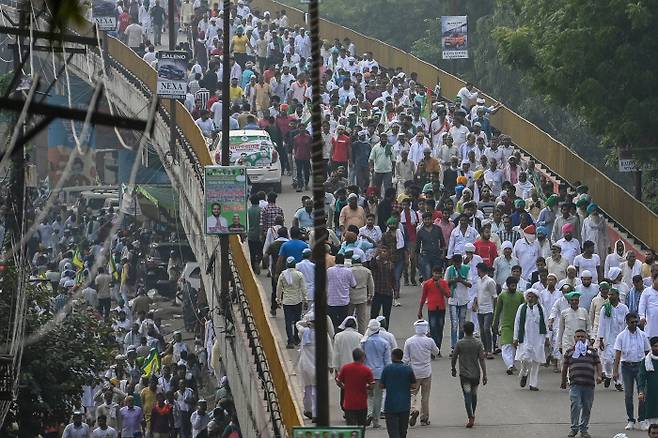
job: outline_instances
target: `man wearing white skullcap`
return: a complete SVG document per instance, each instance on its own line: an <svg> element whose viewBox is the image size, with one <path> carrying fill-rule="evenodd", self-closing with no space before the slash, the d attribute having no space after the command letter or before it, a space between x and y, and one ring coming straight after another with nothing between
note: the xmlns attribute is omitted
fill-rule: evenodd
<svg viewBox="0 0 658 438"><path fill-rule="evenodd" d="M529 390L538 391L538 374L540 364L545 362L546 358L545 347L549 345L549 333L547 327L547 317L545 309L539 302L539 292L534 289L528 289L524 292L525 302L518 308L515 320L513 345L517 348L515 359L521 363L520 378L520 386L525 387L529 382Z"/></svg>
<svg viewBox="0 0 658 438"><path fill-rule="evenodd" d="M341 369L343 365L353 362L353 351L357 348L361 348L362 335L357 330L357 321L355 317L350 315L345 318L339 326L342 331L336 334L334 338L334 347L332 365L334 369L339 370ZM341 387L340 396L340 406L343 406L344 391Z"/></svg>
<svg viewBox="0 0 658 438"><path fill-rule="evenodd" d="M415 334L406 340L403 349L404 353L403 362L411 366L417 381L417 385L412 391L412 400L409 424L414 426L420 413L421 425L429 425L429 406L431 386L432 372L431 362L434 357L439 354L439 350L434 341L431 337L427 336L429 329L429 323L424 320L419 320L414 323L414 328ZM421 392L421 409L419 413L418 409L418 393Z"/></svg>
<svg viewBox="0 0 658 438"><path fill-rule="evenodd" d="M504 241L501 245L502 254L495 258L493 265L494 277L493 277L498 287L498 293L505 287L505 282L511 274L511 270L513 266L518 265L518 260L512 255L513 247L512 243L509 241Z"/></svg>
<svg viewBox="0 0 658 438"><path fill-rule="evenodd" d="M366 365L371 369L376 382L372 390L368 395L368 418L374 429L378 428L381 411L382 395L382 389L379 384L380 377L385 366L391 363L391 349L388 342L379 332L381 327L379 322L375 319L371 319L368 324L365 336L362 341L362 347L366 354Z"/></svg>
<svg viewBox="0 0 658 438"><path fill-rule="evenodd" d="M616 288L619 292L621 302L624 303L626 302L626 297L629 291L629 287L624 283L622 281L623 276L622 269L618 267L613 267L609 269L607 278L611 281L611 287Z"/></svg>
<svg viewBox="0 0 658 438"><path fill-rule="evenodd" d="M581 293L580 302L580 306L584 308L589 311L591 304L592 300L598 295L599 291L598 284L593 281L593 276L592 271L586 270L582 270L580 276L581 284L577 285L575 289Z"/></svg>

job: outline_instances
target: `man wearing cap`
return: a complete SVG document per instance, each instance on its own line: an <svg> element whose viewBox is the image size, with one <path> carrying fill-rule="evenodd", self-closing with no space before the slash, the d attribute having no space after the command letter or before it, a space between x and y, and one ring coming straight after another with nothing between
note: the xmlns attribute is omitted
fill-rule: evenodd
<svg viewBox="0 0 658 438"><path fill-rule="evenodd" d="M652 276L652 286L646 288L642 293L640 297L638 313L640 317L640 322L642 323L647 335L651 337L658 336L658 273L654 273Z"/></svg>
<svg viewBox="0 0 658 438"><path fill-rule="evenodd" d="M592 274L589 270L585 270L581 272L581 284L578 284L574 289L581 294L580 299L580 307L581 307L589 311L591 306L592 300L598 295L599 291L598 285L592 281Z"/></svg>
<svg viewBox="0 0 658 438"><path fill-rule="evenodd" d="M601 257L601 258L607 255L611 243L608 234L606 219L601 216L598 205L592 202L587 208L588 215L583 222L581 234L582 240L585 241L589 240L595 243L594 253Z"/></svg>
<svg viewBox="0 0 658 438"><path fill-rule="evenodd" d="M569 303L569 307L561 311L560 316L560 320L558 336L558 343L563 353L574 346L574 336L577 330L585 330L585 334L590 332L590 322L588 310L579 306L581 293L573 291L564 295L564 297Z"/></svg>
<svg viewBox="0 0 658 438"><path fill-rule="evenodd" d="M637 314L629 313L625 316L626 328L618 334L614 343L615 357L613 367L613 379L618 381L620 374L620 363L621 365L621 375L623 382L626 412L628 419L628 423L625 429L631 430L637 427L641 430L646 430L648 425L645 421L644 399L641 399L638 404L638 414L639 426L636 422L633 400L634 396L634 386L636 385L642 362L651 349L647 335L637 327L639 322Z"/></svg>
<svg viewBox="0 0 658 438"><path fill-rule="evenodd" d="M72 415L72 422L67 425L64 429L62 436L62 438L90 438L90 430L88 424L82 422L83 417L83 413L80 411L75 411Z"/></svg>
<svg viewBox="0 0 658 438"><path fill-rule="evenodd" d="M529 382L529 390L538 391L538 377L539 365L546 361L545 347L549 345L549 333L547 327L544 307L539 302L539 292L534 289L527 289L524 293L526 302L519 307L515 319L513 344L517 350L515 359L521 363L520 379L520 386L525 387Z"/></svg>
<svg viewBox="0 0 658 438"><path fill-rule="evenodd" d="M566 271L569 264L567 260L561 254L562 250L561 246L554 242L551 246L551 256L546 259L546 267L549 272L555 274L559 283L562 280L566 277Z"/></svg>
<svg viewBox="0 0 658 438"><path fill-rule="evenodd" d="M506 279L511 275L511 270L513 266L518 265L518 260L512 255L513 251L513 244L509 241L503 241L501 245L501 255L495 258L493 264L494 279L497 285L499 294L504 287Z"/></svg>
<svg viewBox="0 0 658 438"><path fill-rule="evenodd" d="M358 324L363 334L367 323L367 303L371 301L374 294L374 282L371 270L362 265L361 255L356 254L352 256L352 262L351 269L357 284L350 289L350 301L348 307L348 315L356 315Z"/></svg>
<svg viewBox="0 0 658 438"><path fill-rule="evenodd" d="M373 428L378 428L381 410L382 393L382 389L379 384L382 372L385 366L391 363L391 350L390 345L386 339L380 333L380 323L375 319L371 319L368 323L367 329L365 335L362 339L362 348L366 355L366 364L372 371L373 376L375 380L375 385L368 394L368 425L372 424Z"/></svg>
<svg viewBox="0 0 658 438"><path fill-rule="evenodd" d="M524 301L524 297L521 293L517 291L518 279L509 275L505 283L506 286L503 292L499 294L495 307L493 323L493 331L499 334L499 343L501 347L501 354L506 367L508 375L512 375L514 370L514 363L516 351L513 344L514 332L514 323L517 311Z"/></svg>
<svg viewBox="0 0 658 438"><path fill-rule="evenodd" d="M414 328L415 334L406 340L403 349L404 353L403 362L411 366L417 381L418 385L412 389L412 399L411 412L409 422L410 426L414 426L420 413L420 419L421 425L426 426L430 424L429 417L429 408L432 374L432 368L431 364L432 358L439 354L439 350L432 338L427 336L429 329L429 324L424 320L419 320L414 323ZM418 393L421 392L421 408L419 413L417 408L418 404Z"/></svg>
<svg viewBox="0 0 658 438"><path fill-rule="evenodd" d="M292 349L299 344L299 337L296 331L296 324L301 318L302 308L307 298L306 282L303 274L295 268L296 262L294 257L290 256L286 259L286 264L287 268L279 274L277 285L277 303L283 306L287 339L286 349Z"/></svg>
<svg viewBox="0 0 658 438"><path fill-rule="evenodd" d="M306 285L307 291L306 302L312 303L314 299L315 273L315 263L311 260L312 252L311 248L305 248L302 252L302 260L296 264L296 269L301 272L304 277Z"/></svg>
<svg viewBox="0 0 658 438"><path fill-rule="evenodd" d="M561 215L556 217L553 224L551 239L553 242L557 242L564 236L565 232L564 225L571 225L570 230L571 234L578 240L579 240L581 229L579 215L571 215L571 209L573 204L569 203L565 203L560 206Z"/></svg>
<svg viewBox="0 0 658 438"><path fill-rule="evenodd" d="M352 353L355 349L361 347L361 342L363 337L361 333L357 330L358 326L356 318L350 315L345 318L339 327L342 330L336 334L334 338L332 365L334 369L339 370L346 364L351 362L353 360ZM365 332L366 326L364 326L363 331ZM341 407L342 405L342 394L341 396Z"/></svg>
<svg viewBox="0 0 658 438"><path fill-rule="evenodd" d="M512 252L513 256L517 258L522 269L522 278L527 281L531 278L533 272L537 270L536 265L539 254L539 245L536 239L536 229L534 225L529 225L523 229L523 238L516 241Z"/></svg>
<svg viewBox="0 0 658 438"><path fill-rule="evenodd" d="M316 380L315 356L316 336L314 325L315 316L313 311L311 311L295 324L301 341L297 365L304 393L303 402L304 416L310 419L317 417ZM327 335L327 347L328 345L327 358L333 358L333 343L328 332ZM329 367L329 371L332 372L333 368Z"/></svg>
<svg viewBox="0 0 658 438"><path fill-rule="evenodd" d="M599 313L598 324L598 330L594 337L598 340L598 346L601 351L600 355L603 364L604 386L609 387L613 373L613 368L615 355L614 350L614 344L619 334L626 328L625 317L629 312L627 306L619 301L619 294L618 290L613 288L609 291L608 301L604 303ZM615 380L614 384L617 390L622 390L622 385L620 381Z"/></svg>

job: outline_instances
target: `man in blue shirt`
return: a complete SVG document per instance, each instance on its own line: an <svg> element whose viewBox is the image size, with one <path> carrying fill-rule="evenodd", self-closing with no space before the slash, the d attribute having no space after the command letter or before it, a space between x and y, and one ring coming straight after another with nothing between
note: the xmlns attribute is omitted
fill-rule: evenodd
<svg viewBox="0 0 658 438"><path fill-rule="evenodd" d="M368 417L367 424L372 423L373 428L379 428L379 420L381 412L382 388L379 383L384 368L391 363L391 350L389 342L378 333L381 327L380 322L375 319L371 319L368 324L368 328L362 341L362 347L366 354L366 364L372 371L376 383L368 393Z"/></svg>
<svg viewBox="0 0 658 438"><path fill-rule="evenodd" d="M291 239L283 244L280 249L277 264L277 268L276 272L279 273L284 269L285 263L288 257L294 257L296 263L302 261L302 254L304 249L309 248L308 244L302 240L302 234L299 227L294 226L290 228L290 235Z"/></svg>
<svg viewBox="0 0 658 438"><path fill-rule="evenodd" d="M413 386L416 385L416 379L412 369L409 365L403 363L403 349L396 348L391 352L392 363L386 366L382 372L380 379L380 388L386 389L385 408L386 424L389 437L396 438L406 438L409 420L411 401L411 397L410 393Z"/></svg>

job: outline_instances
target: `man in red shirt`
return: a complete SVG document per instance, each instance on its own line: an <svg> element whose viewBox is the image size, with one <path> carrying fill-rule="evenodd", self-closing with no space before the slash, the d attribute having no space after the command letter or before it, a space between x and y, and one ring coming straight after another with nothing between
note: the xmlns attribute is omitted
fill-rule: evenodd
<svg viewBox="0 0 658 438"><path fill-rule="evenodd" d="M448 283L443 277L441 267L437 266L432 269L432 277L423 282L418 314L418 319L423 319L423 308L425 303L427 303L430 334L440 351L442 342L446 308L446 299L450 297L451 293ZM441 356L439 351L439 358Z"/></svg>
<svg viewBox="0 0 658 438"><path fill-rule="evenodd" d="M475 253L480 256L485 264L492 269L495 258L498 256L498 249L495 243L490 240L491 236L491 222L483 222L479 239L474 242L474 245L476 249Z"/></svg>
<svg viewBox="0 0 658 438"><path fill-rule="evenodd" d="M169 437L174 428L173 405L165 403L165 397L164 393L160 392L156 395L157 404L152 409L151 415L150 428L151 436L154 438L162 438Z"/></svg>
<svg viewBox="0 0 658 438"><path fill-rule="evenodd" d="M336 135L331 141L331 148L330 155L334 170L341 166L345 167L345 177L347 177L348 162L350 158L351 141L349 136L345 132L345 127L339 124Z"/></svg>
<svg viewBox="0 0 658 438"><path fill-rule="evenodd" d="M310 177L310 165L312 141L312 137L309 132L308 128L300 130L298 135L293 139L293 153L295 161L297 174L296 182L297 192L301 192L304 186L304 190L308 190L308 185Z"/></svg>
<svg viewBox="0 0 658 438"><path fill-rule="evenodd" d="M352 353L354 362L344 365L335 379L338 386L343 389L344 395L343 408L345 412L347 425L366 426L368 403L368 391L375 383L373 374L369 367L364 365L365 359L365 352L359 348L355 348Z"/></svg>

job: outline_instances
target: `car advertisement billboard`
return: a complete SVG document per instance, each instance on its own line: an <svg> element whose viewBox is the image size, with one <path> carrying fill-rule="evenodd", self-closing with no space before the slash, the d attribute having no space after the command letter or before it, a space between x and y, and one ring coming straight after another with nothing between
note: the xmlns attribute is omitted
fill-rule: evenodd
<svg viewBox="0 0 658 438"><path fill-rule="evenodd" d="M441 35L442 59L459 59L468 58L468 33L467 16L441 16Z"/></svg>
<svg viewBox="0 0 658 438"><path fill-rule="evenodd" d="M204 171L205 177L205 222L206 234L212 235L223 234L244 234L247 229L247 181L246 168L242 166L206 166Z"/></svg>
<svg viewBox="0 0 658 438"><path fill-rule="evenodd" d="M168 51L162 50L157 52L157 96L164 98L170 98L174 99L185 98L187 85L187 53L183 51Z"/></svg>
<svg viewBox="0 0 658 438"><path fill-rule="evenodd" d="M94 20L98 26L99 30L113 32L117 30L117 18L118 14L116 6L114 2L98 1L94 1L92 4L92 13Z"/></svg>

